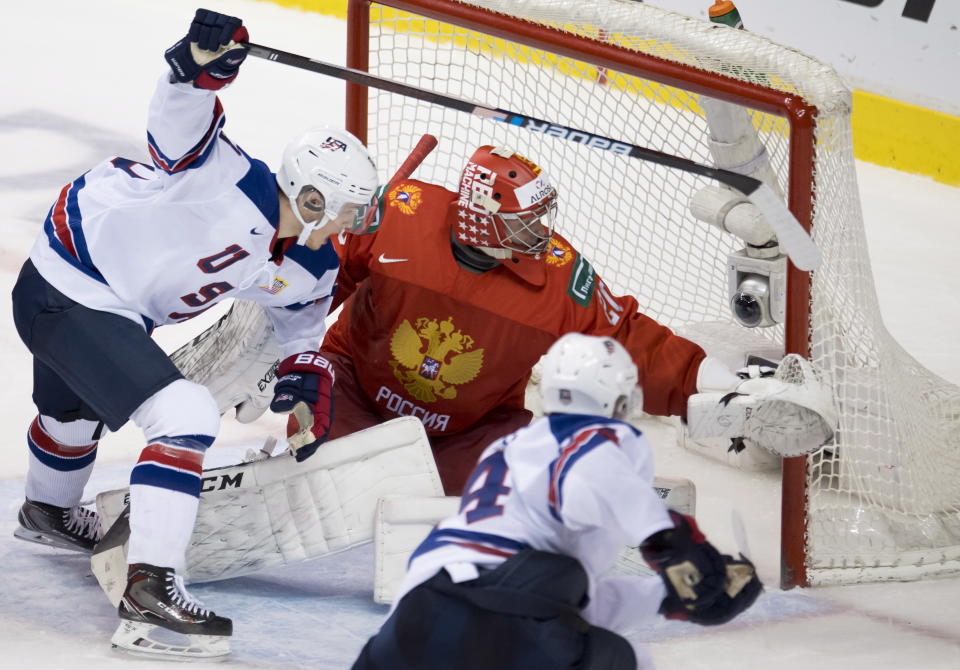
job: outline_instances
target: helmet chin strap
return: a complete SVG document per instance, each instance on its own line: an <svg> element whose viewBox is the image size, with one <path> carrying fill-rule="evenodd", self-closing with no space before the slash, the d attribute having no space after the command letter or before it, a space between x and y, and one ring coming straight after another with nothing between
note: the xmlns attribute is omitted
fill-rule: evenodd
<svg viewBox="0 0 960 670"><path fill-rule="evenodd" d="M332 218L324 214L323 218L318 221L311 223L304 223L302 219L300 220L303 224L303 228L297 238L297 244L305 246L310 236L314 231L323 227Z"/></svg>
<svg viewBox="0 0 960 670"><path fill-rule="evenodd" d="M305 246L311 234L316 230L324 226L332 218L326 210L323 211L323 217L309 224L302 216L298 205L295 198L288 196L288 200L291 208L297 220L302 226L301 231L297 238L297 244ZM304 206L313 211L321 211L316 210L305 203Z"/></svg>

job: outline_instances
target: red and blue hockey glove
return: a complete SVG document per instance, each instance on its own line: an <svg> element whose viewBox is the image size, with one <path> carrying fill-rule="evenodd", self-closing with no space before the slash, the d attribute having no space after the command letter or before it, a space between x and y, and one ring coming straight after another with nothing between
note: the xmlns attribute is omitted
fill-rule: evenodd
<svg viewBox="0 0 960 670"><path fill-rule="evenodd" d="M703 625L715 625L728 622L753 604L763 588L752 563L741 555L740 559L721 554L703 535L693 518L671 510L670 514L675 528L657 532L639 547L645 559L660 575L668 592L659 610L666 618L684 620Z"/></svg>
<svg viewBox="0 0 960 670"><path fill-rule="evenodd" d="M177 82L192 82L194 87L217 91L234 80L247 54L247 49L238 43L249 41L248 32L240 19L204 9L198 9L189 29L188 34L165 52L165 57Z"/></svg>
<svg viewBox="0 0 960 670"><path fill-rule="evenodd" d="M335 379L332 365L317 352L306 352L288 357L280 363L271 410L276 413L289 415L287 429L288 443L298 463L312 455L326 438L332 422L333 412L332 387Z"/></svg>

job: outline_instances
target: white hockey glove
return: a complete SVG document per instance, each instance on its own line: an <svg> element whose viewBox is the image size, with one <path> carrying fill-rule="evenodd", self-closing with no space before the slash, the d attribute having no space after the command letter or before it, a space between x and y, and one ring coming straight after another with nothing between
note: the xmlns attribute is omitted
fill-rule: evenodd
<svg viewBox="0 0 960 670"><path fill-rule="evenodd" d="M701 393L691 396L688 401L687 423L690 436L695 439L723 437L732 439L731 450L740 451L750 442L782 457L794 457L811 453L832 439L838 418L830 388L821 381L810 362L792 353L783 359L772 376L764 376L763 365L749 366L741 373L752 376L742 381L727 393Z"/></svg>

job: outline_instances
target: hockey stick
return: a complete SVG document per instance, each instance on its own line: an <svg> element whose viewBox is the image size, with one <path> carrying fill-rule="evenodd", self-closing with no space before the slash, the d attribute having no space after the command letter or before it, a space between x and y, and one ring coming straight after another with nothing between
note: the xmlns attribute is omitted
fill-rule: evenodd
<svg viewBox="0 0 960 670"><path fill-rule="evenodd" d="M361 225L351 232L355 234L362 234L368 231L375 221L382 215L385 191L381 190L388 188L400 181L408 179L426 157L437 145L438 141L436 137L430 134L424 134L401 165L396 171L388 182L377 191L376 197L378 201L375 206L371 206L364 214Z"/></svg>
<svg viewBox="0 0 960 670"><path fill-rule="evenodd" d="M727 170L710 166L652 149L503 109L490 107L463 99L430 91L373 75L366 72L317 60L252 43L244 43L251 55L358 84L406 96L468 113L478 117L502 122L525 129L582 144L588 147L654 163L716 180L740 191L756 205L776 234L779 242L797 268L808 271L816 269L821 261L820 251L804 229L771 188L758 179Z"/></svg>
<svg viewBox="0 0 960 670"><path fill-rule="evenodd" d="M91 570L113 607L118 606L124 592L127 581L127 544L130 533L129 519L130 507L127 501L118 517L95 546L91 556Z"/></svg>
<svg viewBox="0 0 960 670"><path fill-rule="evenodd" d="M393 175L388 183L392 184L401 180L408 179L425 158L437 146L438 142L437 138L430 134L423 134L417 144L405 160Z"/></svg>
<svg viewBox="0 0 960 670"><path fill-rule="evenodd" d="M734 508L731 512L731 522L733 530L734 538L741 556L748 558L751 553L748 541L744 523L742 516L738 509Z"/></svg>

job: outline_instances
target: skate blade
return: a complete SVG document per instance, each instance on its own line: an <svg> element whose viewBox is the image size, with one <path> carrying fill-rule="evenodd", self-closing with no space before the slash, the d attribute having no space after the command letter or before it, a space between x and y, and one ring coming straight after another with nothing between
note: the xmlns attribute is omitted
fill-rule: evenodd
<svg viewBox="0 0 960 670"><path fill-rule="evenodd" d="M214 661L225 660L230 651L228 636L190 635L177 633L152 624L122 620L111 639L112 648L125 654L158 660L181 660Z"/></svg>
<svg viewBox="0 0 960 670"><path fill-rule="evenodd" d="M69 541L54 535L50 535L40 531L30 530L20 526L14 530L14 537L26 541L44 545L50 547L63 549L80 553L88 554L92 553L92 549L85 549Z"/></svg>

